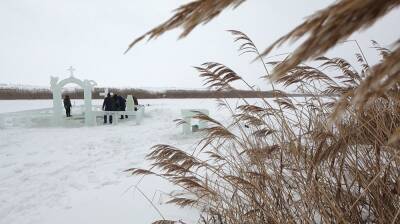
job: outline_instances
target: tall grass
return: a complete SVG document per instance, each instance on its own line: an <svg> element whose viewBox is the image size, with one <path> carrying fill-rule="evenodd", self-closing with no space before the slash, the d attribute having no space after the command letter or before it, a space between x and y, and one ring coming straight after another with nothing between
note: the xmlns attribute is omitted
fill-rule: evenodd
<svg viewBox="0 0 400 224"><path fill-rule="evenodd" d="M230 125L225 125L203 114L199 114L198 118L209 122L211 126L203 130L204 138L199 142L198 154L194 155L169 145L156 145L147 157L154 164L150 170L134 168L127 170L135 175L157 175L182 188L182 193L173 196L169 202L181 206L191 206L200 209L199 223L225 224L248 223L400 223L400 40L394 43L392 52L374 42L373 46L381 53L382 59L376 66L369 65L362 52L356 54L359 65L353 65L341 58L318 57L356 31L367 28L400 4L399 0L374 1L370 0L339 0L330 6L311 15L301 24L260 53L252 41L242 32L230 31L240 45L239 50L243 53L251 53L265 65L265 78L286 87L294 87L300 93L307 93L311 96L298 101L274 87L274 100L263 99L255 105L243 99L240 106L232 106L223 98L220 103L230 111L232 118ZM152 39L168 31L179 27L183 28L182 38L189 34L197 25L210 21L226 8L239 6L244 0L195 0L177 9L173 17L135 40L128 49L146 37ZM197 68L207 85L218 90L232 89L231 82L243 81L251 90L251 85L231 69L219 63L206 63ZM305 41L283 61L264 62L263 58L275 48L284 43L298 40L303 37ZM302 63L313 58L319 65L315 67ZM170 220L160 220L155 223L175 223ZM273 68L271 74L268 66Z"/></svg>
<svg viewBox="0 0 400 224"><path fill-rule="evenodd" d="M182 188L182 192L171 196L170 203L183 207L195 207L201 211L200 223L308 223L400 223L400 144L399 140L400 116L400 87L398 83L379 96L370 99L361 106L352 105L353 93L367 77L371 69L361 54L356 54L361 70L359 71L344 59L322 57L316 58L317 67L301 64L290 69L276 81L285 87L295 87L298 92L310 94L310 97L301 99L288 97L284 92L275 89L274 100L262 99L256 104L252 104L243 99L241 105L233 107L225 100L221 98L221 104L229 110L232 116L231 123L227 126L203 114L197 114L199 119L208 121L210 126L203 130L205 136L199 143L198 149L200 154L189 154L184 150L168 145L156 145L146 157L154 164L150 170L134 168L127 170L135 175L157 175ZM251 87L244 79L232 70L219 63L206 63L196 69L205 80L205 84L214 89L232 89L231 82L242 81ZM238 31L230 31L240 44L239 52L260 54L253 42L244 34ZM266 79L270 77L267 66L279 66L282 61L265 62ZM373 44L384 57L390 57L391 51ZM174 223L173 221L161 220L155 223Z"/></svg>

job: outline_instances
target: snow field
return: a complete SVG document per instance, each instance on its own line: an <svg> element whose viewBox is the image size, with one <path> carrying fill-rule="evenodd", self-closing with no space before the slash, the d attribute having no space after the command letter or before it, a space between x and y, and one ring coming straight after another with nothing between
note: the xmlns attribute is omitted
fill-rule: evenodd
<svg viewBox="0 0 400 224"><path fill-rule="evenodd" d="M117 126L109 125L92 127L68 128L10 128L0 129L0 223L14 224L87 223L148 223L161 218L158 213L141 193L134 187L137 186L145 194L167 219L181 219L187 221L195 221L197 211L190 209L182 209L163 203L168 199L164 194L176 189L164 181L154 177L147 177L142 180L138 177L132 177L122 171L129 168L136 167L144 168L149 166L143 158L154 144L170 144L189 151L194 149L199 137L195 135L191 136L182 136L180 127L176 127L173 120L180 117L180 109L210 109L210 115L220 120L229 119L229 114L218 109L214 99L187 99L185 100L141 100L140 104L149 104L142 125L135 125L134 121L121 122ZM17 111L23 109L37 109L51 107L51 100L47 101L0 101L1 112Z"/></svg>

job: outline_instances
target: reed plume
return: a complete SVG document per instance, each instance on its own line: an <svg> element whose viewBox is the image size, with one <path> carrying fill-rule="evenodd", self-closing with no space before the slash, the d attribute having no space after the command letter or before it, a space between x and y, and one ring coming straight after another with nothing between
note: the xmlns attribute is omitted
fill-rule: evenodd
<svg viewBox="0 0 400 224"><path fill-rule="evenodd" d="M315 67L303 64L294 67L276 81L286 86L295 87L301 93L308 93L308 97L301 100L286 96L284 92L277 89L273 104L269 99L261 99L256 105L244 100L237 106L230 105L228 101L221 99L223 105L230 111L232 119L230 124L226 125L204 114L198 113L196 118L209 122L209 127L202 130L204 136L198 144L199 156L188 154L186 150L166 145L156 145L146 158L152 162L152 166L149 170L137 168L127 170L135 175L156 175L169 181L183 190L180 194L171 195L169 202L181 207L194 207L202 212L198 222L215 224L226 223L323 223L327 222L356 223L398 223L400 216L400 146L399 142L400 108L399 88L391 88L391 94L377 97L369 102L368 106L359 108L352 104L353 93L369 78L363 74L375 67L369 68L357 53L359 65L353 65L339 57L334 58L322 57L316 58L319 65ZM246 82L239 74L219 63L205 63L196 68L204 79L204 84L212 88L228 88L233 81ZM329 125L328 121L333 118L338 107L342 112L340 119L335 119L334 125ZM383 54L385 58L393 53L386 48ZM277 66L284 61L278 61L266 65ZM258 54L253 48L255 44L251 42L251 53ZM243 36L239 31L229 32ZM239 47L239 53L245 48ZM363 68L359 72L356 67Z"/></svg>
<svg viewBox="0 0 400 224"><path fill-rule="evenodd" d="M149 40L154 39L168 31L179 27L183 27L183 31L179 38L182 38L186 36L197 26L202 23L206 24L217 16L225 9L231 6L235 8L246 0L217 0L219 1L211 0L196 0L181 6L174 11L175 13L173 16L163 23L152 29L143 35L135 39L129 46L125 53L129 51L133 46L142 40L146 38Z"/></svg>
<svg viewBox="0 0 400 224"><path fill-rule="evenodd" d="M362 53L354 54L359 64L353 65L341 57L328 58L321 55L354 32L367 28L400 4L399 0L374 1L370 0L340 0L327 8L315 13L292 31L275 42L264 51L259 51L253 41L243 32L230 30L239 46L240 54L252 54L263 63L265 71L263 77L308 95L300 100L289 96L281 89L274 88L274 99L264 98L254 104L243 98L238 106L234 106L224 99L219 101L231 114L231 123L226 125L200 112L196 118L209 122L209 127L202 130L204 135L198 144L199 156L189 154L183 149L165 145L156 145L146 158L153 163L150 169L133 168L126 171L136 175L157 175L182 188L181 194L172 195L169 202L181 207L195 207L201 212L199 223L221 224L258 223L400 223L400 40L395 43L392 50L384 48L373 42L373 47L383 56L377 65L369 65ZM245 1L218 1L198 0L182 6L170 20L135 40L128 49L145 37L154 38L169 30L179 27L184 27L183 37L201 23L209 21L230 5L236 7ZM206 86L219 90L232 89L232 82L243 82L251 90L255 89L244 78L227 66L212 61L196 67ZM297 40L306 35L305 41L283 61L267 62L265 56L275 48L288 41ZM306 60L313 60L318 66L306 64ZM158 223L171 221L162 220Z"/></svg>

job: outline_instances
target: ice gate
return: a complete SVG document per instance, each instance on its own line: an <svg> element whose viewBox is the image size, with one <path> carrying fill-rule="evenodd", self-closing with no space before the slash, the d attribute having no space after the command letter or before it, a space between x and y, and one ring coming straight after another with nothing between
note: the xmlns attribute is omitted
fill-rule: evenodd
<svg viewBox="0 0 400 224"><path fill-rule="evenodd" d="M70 77L60 81L58 77L51 77L50 83L53 96L53 121L56 126L62 125L64 117L63 115L64 113L64 109L62 99L62 89L65 85L70 84L75 84L81 87L84 91L84 110L85 126L92 126L96 124L96 118L93 113L92 108L92 89L98 84L92 80L82 80L75 78L73 74L74 70L71 66L68 70L71 72Z"/></svg>
<svg viewBox="0 0 400 224"><path fill-rule="evenodd" d="M71 67L67 70L70 72L70 77L60 81L58 77L51 77L51 82L50 80L52 95L53 93L53 117L52 121L54 126L64 126L66 120L64 114L64 109L62 95L62 89L65 85L70 84L75 84L81 87L84 91L84 106L82 111L85 124L85 126L92 126L97 125L97 118L107 116L113 116L114 120L113 124L118 124L118 116L129 116L135 118L136 124L140 124L141 121L144 116L144 109L145 109L143 105L134 105L132 95L127 95L127 106L126 111L102 111L101 106L92 106L92 91L97 84L94 80L81 80L75 77L74 74L75 69ZM105 97L108 93L108 89L105 89L105 92L100 94Z"/></svg>
<svg viewBox="0 0 400 224"><path fill-rule="evenodd" d="M50 80L52 95L52 107L39 109L16 111L17 112L0 113L0 129L10 127L49 127L54 126L61 127L65 126L72 127L81 126L83 121L85 126L93 126L98 125L99 121L103 122L104 115L113 115L113 124L115 125L119 123L117 118L121 116L128 116L130 120L134 119L137 126L139 125L144 117L145 109L145 105L135 105L131 94L127 96L127 104L126 111L103 111L101 105L93 105L92 98L92 91L97 84L94 80L83 80L79 79L74 76L74 68L71 67L67 70L71 73L68 78L61 80L57 77L51 77ZM65 112L62 95L62 88L68 84L75 84L81 87L84 91L84 105L79 107L80 115L74 115L72 119L65 117ZM99 95L106 96L109 89L105 89L105 92Z"/></svg>

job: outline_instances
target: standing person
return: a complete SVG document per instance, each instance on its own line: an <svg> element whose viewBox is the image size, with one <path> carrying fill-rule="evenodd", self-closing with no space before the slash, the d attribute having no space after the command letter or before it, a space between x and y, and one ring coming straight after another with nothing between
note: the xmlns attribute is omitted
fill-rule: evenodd
<svg viewBox="0 0 400 224"><path fill-rule="evenodd" d="M137 111L138 110L137 106L138 108L138 101L137 97L133 96L134 106L134 111Z"/></svg>
<svg viewBox="0 0 400 224"><path fill-rule="evenodd" d="M105 111L113 111L115 107L115 103L113 98L110 93L108 93L106 98L104 99L102 109ZM111 125L112 121L112 116L111 114L107 114L109 115L109 122ZM104 124L108 123L107 122L107 115L104 115Z"/></svg>
<svg viewBox="0 0 400 224"><path fill-rule="evenodd" d="M64 97L63 104L64 102L64 107L66 111L66 117L71 117L71 108L72 106L69 95L67 95Z"/></svg>
<svg viewBox="0 0 400 224"><path fill-rule="evenodd" d="M117 99L118 111L125 111L126 109L126 102L125 98L120 95L117 95ZM124 115L121 115L120 119L124 119ZM126 118L128 118L127 116L126 114Z"/></svg>
<svg viewBox="0 0 400 224"><path fill-rule="evenodd" d="M112 107L113 111L119 111L119 106L120 108L119 104L118 95L117 93L114 93L112 99Z"/></svg>

